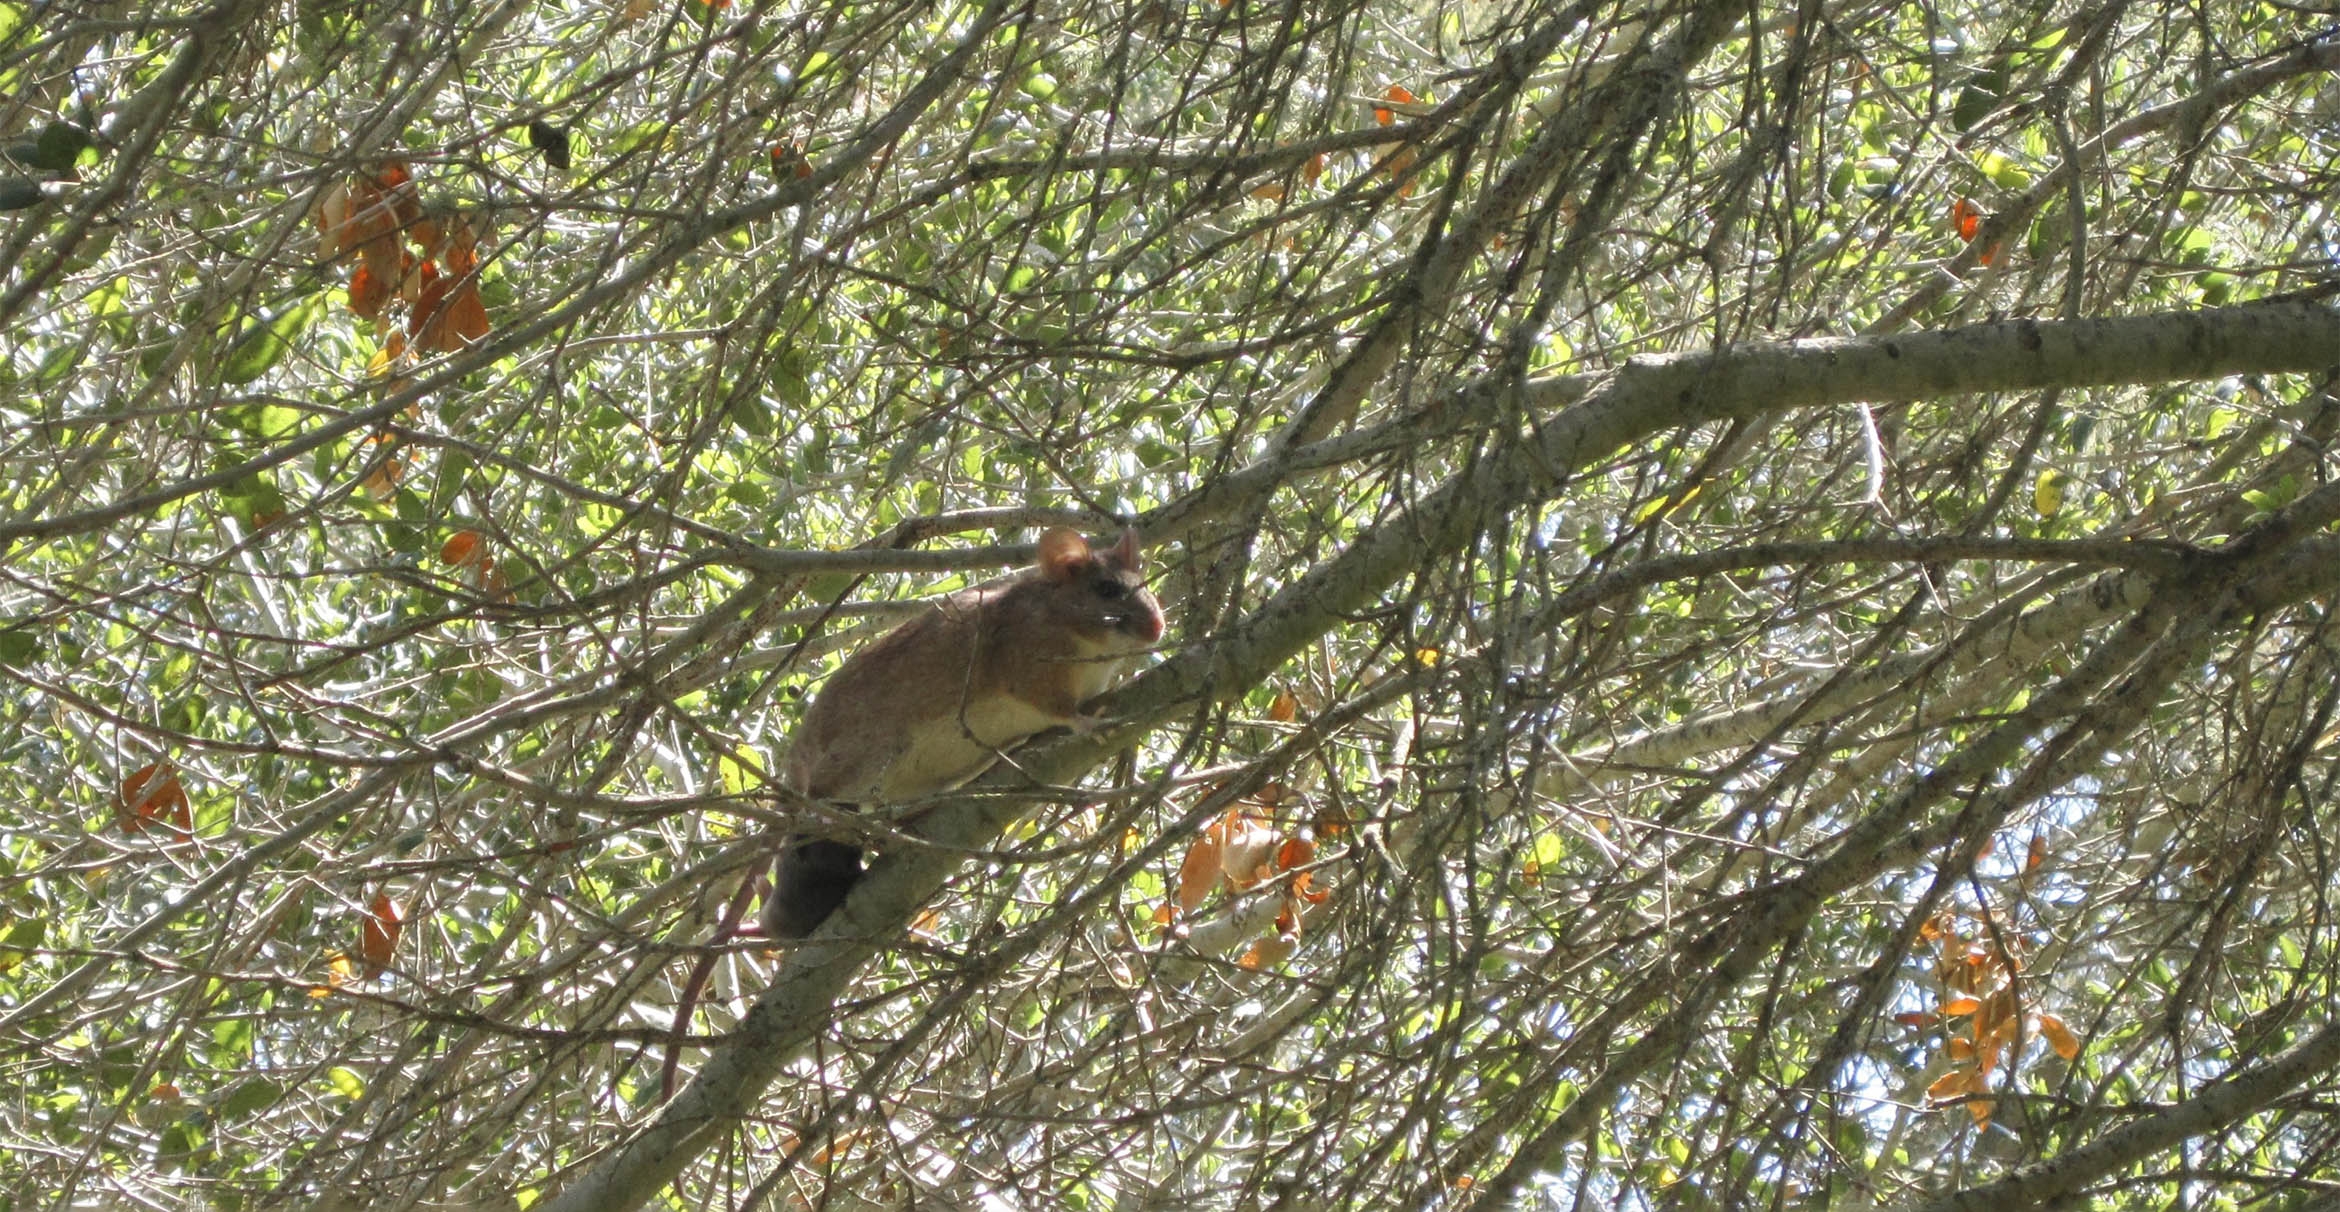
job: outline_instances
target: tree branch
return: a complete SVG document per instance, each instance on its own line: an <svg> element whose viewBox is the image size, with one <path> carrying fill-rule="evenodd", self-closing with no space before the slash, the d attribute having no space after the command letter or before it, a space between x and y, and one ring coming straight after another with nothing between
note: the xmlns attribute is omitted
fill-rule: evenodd
<svg viewBox="0 0 2340 1212"><path fill-rule="evenodd" d="M2319 370L2340 359L2340 312L2296 301L2214 310L2071 322L2011 321L1901 337L1796 341L1633 360L1578 405L1548 419L1274 595L1218 643L1181 653L1113 695L1103 707L1119 726L1033 747L965 793L944 798L922 817L919 832L934 844L883 857L824 928L793 949L731 1038L649 1125L549 1201L548 1212L637 1207L746 1114L763 1089L823 1027L835 999L862 964L893 939L960 865L959 854L986 847L1028 809L1025 799L983 795L981 789L1025 783L1067 785L1199 697L1231 697L1265 678L1305 645L1352 618L1404 575L1474 543L1486 521L1556 495L1574 472L1653 432L1798 408L2052 386L2079 387ZM1767 941L1818 904L1814 889L1802 889L1795 903L1774 906ZM1837 880L1864 868L1869 856L1848 854L1824 875Z"/></svg>
<svg viewBox="0 0 2340 1212"><path fill-rule="evenodd" d="M2278 1056L2224 1077L2197 1096L2125 1124L2086 1145L2018 1169L2002 1179L1914 1205L1913 1212L1989 1212L2039 1206L2194 1137L2220 1131L2257 1112L2340 1064L2340 1023L2330 1023Z"/></svg>

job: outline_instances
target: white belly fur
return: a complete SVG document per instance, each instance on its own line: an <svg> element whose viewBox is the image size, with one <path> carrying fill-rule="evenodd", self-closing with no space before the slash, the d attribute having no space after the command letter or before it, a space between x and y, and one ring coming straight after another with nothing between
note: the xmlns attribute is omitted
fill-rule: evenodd
<svg viewBox="0 0 2340 1212"><path fill-rule="evenodd" d="M1129 662L1129 654L1141 646L1132 638L1115 633L1102 641L1095 642L1076 637L1073 642L1078 655L1074 663L1075 698L1084 704L1112 686ZM1060 725L1065 722L1060 720L1052 723Z"/></svg>
<svg viewBox="0 0 2340 1212"><path fill-rule="evenodd" d="M968 710L914 726L905 753L887 769L876 798L881 802L895 802L956 787L982 772L995 760L998 751L1028 737L1066 723L1010 696L994 696L968 706Z"/></svg>
<svg viewBox="0 0 2340 1212"><path fill-rule="evenodd" d="M979 775L995 761L999 753L1036 734L1072 723L1070 718L1051 715L1012 695L992 694L975 698L945 717L915 724L903 755L889 766L877 790L877 801L893 803L954 788ZM1077 700L1084 702L1110 687L1126 662L1120 659L1135 645L1117 636L1101 644L1075 640L1081 656L1074 661L1073 684Z"/></svg>

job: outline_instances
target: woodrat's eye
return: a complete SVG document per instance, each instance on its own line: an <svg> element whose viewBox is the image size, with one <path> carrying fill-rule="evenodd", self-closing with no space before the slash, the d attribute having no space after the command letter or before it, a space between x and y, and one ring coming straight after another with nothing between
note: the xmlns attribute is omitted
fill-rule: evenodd
<svg viewBox="0 0 2340 1212"><path fill-rule="evenodd" d="M1116 600L1124 596L1126 589L1120 582L1107 580L1098 582L1096 588L1097 595L1106 600Z"/></svg>

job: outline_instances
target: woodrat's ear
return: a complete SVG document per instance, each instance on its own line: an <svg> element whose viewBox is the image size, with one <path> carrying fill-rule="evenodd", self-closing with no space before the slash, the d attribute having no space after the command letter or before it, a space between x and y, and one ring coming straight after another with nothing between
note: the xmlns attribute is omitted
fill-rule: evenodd
<svg viewBox="0 0 2340 1212"><path fill-rule="evenodd" d="M1139 572L1141 559L1138 537L1134 528L1125 528L1113 549L1113 557L1126 571Z"/></svg>
<svg viewBox="0 0 2340 1212"><path fill-rule="evenodd" d="M1072 580L1090 559L1090 549L1085 539L1077 531L1064 527L1053 527L1044 532L1038 540L1038 565L1046 577L1052 581L1065 582Z"/></svg>

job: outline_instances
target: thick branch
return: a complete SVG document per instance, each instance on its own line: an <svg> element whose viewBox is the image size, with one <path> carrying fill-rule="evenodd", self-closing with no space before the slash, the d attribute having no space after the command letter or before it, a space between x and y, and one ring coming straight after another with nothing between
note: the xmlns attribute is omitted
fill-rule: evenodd
<svg viewBox="0 0 2340 1212"><path fill-rule="evenodd" d="M2192 1138L2225 1129L2340 1065L2340 1023L2331 1023L2275 1058L2224 1077L2195 1097L2123 1125L2091 1143L2019 1169L2000 1180L1917 1205L1917 1212L1990 1212L2039 1206Z"/></svg>
<svg viewBox="0 0 2340 1212"><path fill-rule="evenodd" d="M2098 386L2317 370L2340 360L2340 312L2291 302L2228 309L2073 322L2012 321L1902 337L1800 341L1634 360L1582 402L1540 425L1272 597L1221 642L1174 657L1122 691L1105 707L1123 726L1026 750L982 785L1068 784L1197 697L1235 695L1265 678L1298 650L1361 611L1409 571L1464 549L1487 521L1558 494L1573 472L1647 436L1675 428L1804 407L2052 386ZM958 869L961 854L988 846L1026 810L1027 800L978 794L949 796L924 816L919 832L933 844L886 855L821 931L795 949L731 1038L648 1127L548 1203L549 1212L630 1208L642 1202L745 1114L765 1086L815 1034L850 977Z"/></svg>

